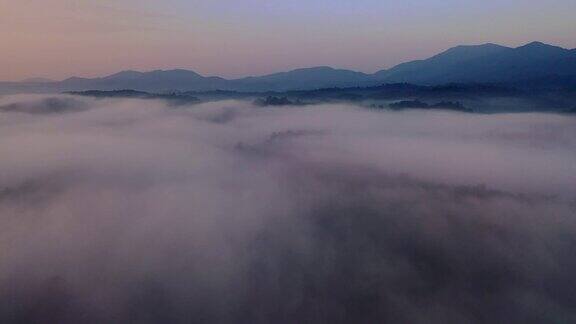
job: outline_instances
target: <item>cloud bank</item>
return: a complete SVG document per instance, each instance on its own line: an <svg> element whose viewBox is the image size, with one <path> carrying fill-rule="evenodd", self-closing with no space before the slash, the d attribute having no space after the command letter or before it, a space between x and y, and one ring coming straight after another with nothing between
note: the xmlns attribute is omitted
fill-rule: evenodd
<svg viewBox="0 0 576 324"><path fill-rule="evenodd" d="M570 322L576 320L574 249L576 245L576 118L549 114L476 115L434 111L376 112L343 105L324 105L301 108L264 108L233 101L174 107L159 101L131 100L98 100L68 96L13 96L0 99L0 323L495 323Z"/></svg>

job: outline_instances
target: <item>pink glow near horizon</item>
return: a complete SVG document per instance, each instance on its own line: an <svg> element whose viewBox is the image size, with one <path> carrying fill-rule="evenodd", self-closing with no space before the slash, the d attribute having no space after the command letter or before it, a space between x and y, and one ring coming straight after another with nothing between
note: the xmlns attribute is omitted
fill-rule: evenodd
<svg viewBox="0 0 576 324"><path fill-rule="evenodd" d="M256 0L234 1L227 0L205 1L193 0L145 1L125 0L0 0L0 62L0 80L18 80L31 77L62 79L73 75L91 77L104 75L126 69L145 70L179 68L191 69L203 74L233 77L262 74L302 67L322 65L372 72L409 60L427 57L454 45L493 42L514 47L536 39L569 48L576 47L576 24L570 14L576 11L576 1L555 1L544 8L535 1L502 0L484 4L468 1L406 1L401 4L384 1L364 0L351 3L340 0L292 1L288 3L276 0L266 1Z"/></svg>

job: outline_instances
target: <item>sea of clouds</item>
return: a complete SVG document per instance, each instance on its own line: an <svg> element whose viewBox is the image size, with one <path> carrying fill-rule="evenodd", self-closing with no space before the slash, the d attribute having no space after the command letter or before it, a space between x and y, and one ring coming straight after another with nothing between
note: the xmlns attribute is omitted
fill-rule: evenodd
<svg viewBox="0 0 576 324"><path fill-rule="evenodd" d="M437 111L374 111L338 104L283 108L257 107L248 102L226 101L186 106L172 106L161 101L129 99L94 99L70 96L21 95L0 97L0 323L569 323L576 319L576 117L550 114L471 114Z"/></svg>

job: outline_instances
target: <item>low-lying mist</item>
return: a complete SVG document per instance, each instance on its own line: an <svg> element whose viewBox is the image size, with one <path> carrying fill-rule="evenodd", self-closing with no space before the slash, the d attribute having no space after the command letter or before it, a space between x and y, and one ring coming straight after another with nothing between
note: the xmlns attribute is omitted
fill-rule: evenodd
<svg viewBox="0 0 576 324"><path fill-rule="evenodd" d="M576 117L548 114L509 114L481 115L436 111L377 111L336 104L285 108L257 107L245 102L227 101L187 106L170 106L161 101L128 99L90 99L81 96L23 96L0 97L0 323L566 323L576 321Z"/></svg>

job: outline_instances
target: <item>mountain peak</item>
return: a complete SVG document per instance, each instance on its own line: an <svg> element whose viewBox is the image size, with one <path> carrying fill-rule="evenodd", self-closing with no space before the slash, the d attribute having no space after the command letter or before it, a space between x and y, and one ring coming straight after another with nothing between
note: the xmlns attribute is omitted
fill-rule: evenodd
<svg viewBox="0 0 576 324"><path fill-rule="evenodd" d="M563 48L558 46L551 45L538 41L534 41L519 47L516 49L528 49L533 50L537 49L539 50L543 49L554 50L565 50L563 51L567 50Z"/></svg>
<svg viewBox="0 0 576 324"><path fill-rule="evenodd" d="M534 41L532 42L531 42L520 47L547 47L552 46L539 41Z"/></svg>
<svg viewBox="0 0 576 324"><path fill-rule="evenodd" d="M454 49L469 49L471 48L476 49L485 48L483 49L490 48L507 48L507 47L493 43L483 43L485 44L471 45L461 45L451 48Z"/></svg>
<svg viewBox="0 0 576 324"><path fill-rule="evenodd" d="M475 45L460 45L449 49L443 52L432 57L431 60L436 61L446 62L465 61L500 52L508 50L511 50L511 48L491 43L485 43L487 44Z"/></svg>
<svg viewBox="0 0 576 324"><path fill-rule="evenodd" d="M120 78L125 79L137 78L144 74L145 73L137 71L131 70L126 70L104 77L106 79L116 79Z"/></svg>
<svg viewBox="0 0 576 324"><path fill-rule="evenodd" d="M484 43L486 44L472 45L460 45L450 48L442 53L440 54L459 52L491 52L501 50L510 49L510 48L500 45L492 43Z"/></svg>
<svg viewBox="0 0 576 324"><path fill-rule="evenodd" d="M173 69L169 70L157 70L146 73L151 76L177 77L191 78L202 78L203 76L193 71L184 69Z"/></svg>
<svg viewBox="0 0 576 324"><path fill-rule="evenodd" d="M167 69L169 70L158 69L147 73L174 73L189 74L193 73L194 74L198 74L195 72L190 70L182 69Z"/></svg>
<svg viewBox="0 0 576 324"><path fill-rule="evenodd" d="M333 71L337 70L329 66L316 66L314 67L300 68L289 71L290 72L319 72Z"/></svg>
<svg viewBox="0 0 576 324"><path fill-rule="evenodd" d="M308 77L331 76L335 77L345 75L363 75L363 73L355 71L342 69L338 69L328 66L318 66L314 67L301 68L288 71L275 73L258 77L249 77L245 79L264 78L276 78L280 77L282 78L287 76L296 77Z"/></svg>
<svg viewBox="0 0 576 324"><path fill-rule="evenodd" d="M547 44L540 42L532 42L525 45L519 47L515 49L518 52L525 56L544 58L548 59L553 58L559 59L571 55L570 51L564 48Z"/></svg>
<svg viewBox="0 0 576 324"><path fill-rule="evenodd" d="M67 78L60 82L81 82L89 80L91 80L92 79L81 77L74 76Z"/></svg>

